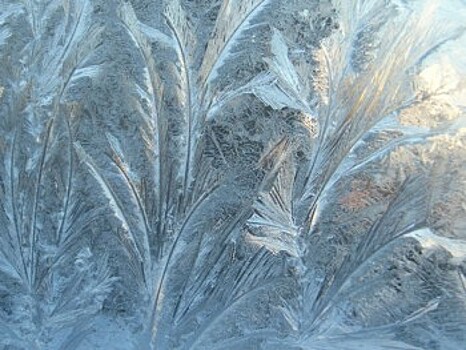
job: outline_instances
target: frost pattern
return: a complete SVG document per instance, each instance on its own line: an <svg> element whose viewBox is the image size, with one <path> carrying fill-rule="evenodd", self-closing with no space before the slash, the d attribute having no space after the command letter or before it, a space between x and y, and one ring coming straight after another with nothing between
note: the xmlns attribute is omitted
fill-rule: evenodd
<svg viewBox="0 0 466 350"><path fill-rule="evenodd" d="M3 0L0 9L0 349L430 349L462 349L466 343L466 112L465 1L337 0Z"/></svg>

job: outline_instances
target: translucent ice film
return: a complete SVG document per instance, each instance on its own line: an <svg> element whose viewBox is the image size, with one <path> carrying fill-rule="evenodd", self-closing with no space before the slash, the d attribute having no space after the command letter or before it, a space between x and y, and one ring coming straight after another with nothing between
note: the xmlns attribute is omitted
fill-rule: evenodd
<svg viewBox="0 0 466 350"><path fill-rule="evenodd" d="M0 350L466 350L466 0L0 0Z"/></svg>

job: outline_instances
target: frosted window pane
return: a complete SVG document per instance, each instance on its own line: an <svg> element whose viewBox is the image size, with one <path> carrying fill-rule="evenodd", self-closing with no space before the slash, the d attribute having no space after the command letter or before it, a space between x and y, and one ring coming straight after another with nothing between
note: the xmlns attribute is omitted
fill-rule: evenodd
<svg viewBox="0 0 466 350"><path fill-rule="evenodd" d="M1 0L0 13L0 350L58 349L162 350L169 349L311 349L315 350L406 349L465 349L466 337L466 3L462 0L202 0Z"/></svg>

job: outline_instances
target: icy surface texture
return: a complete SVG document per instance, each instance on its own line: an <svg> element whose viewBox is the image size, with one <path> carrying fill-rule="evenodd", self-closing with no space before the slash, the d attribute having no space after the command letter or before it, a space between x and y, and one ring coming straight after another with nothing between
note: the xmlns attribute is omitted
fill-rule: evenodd
<svg viewBox="0 0 466 350"><path fill-rule="evenodd" d="M466 350L466 2L456 0L0 0L0 350L60 349L159 350L173 349L362 350L395 349Z"/></svg>

